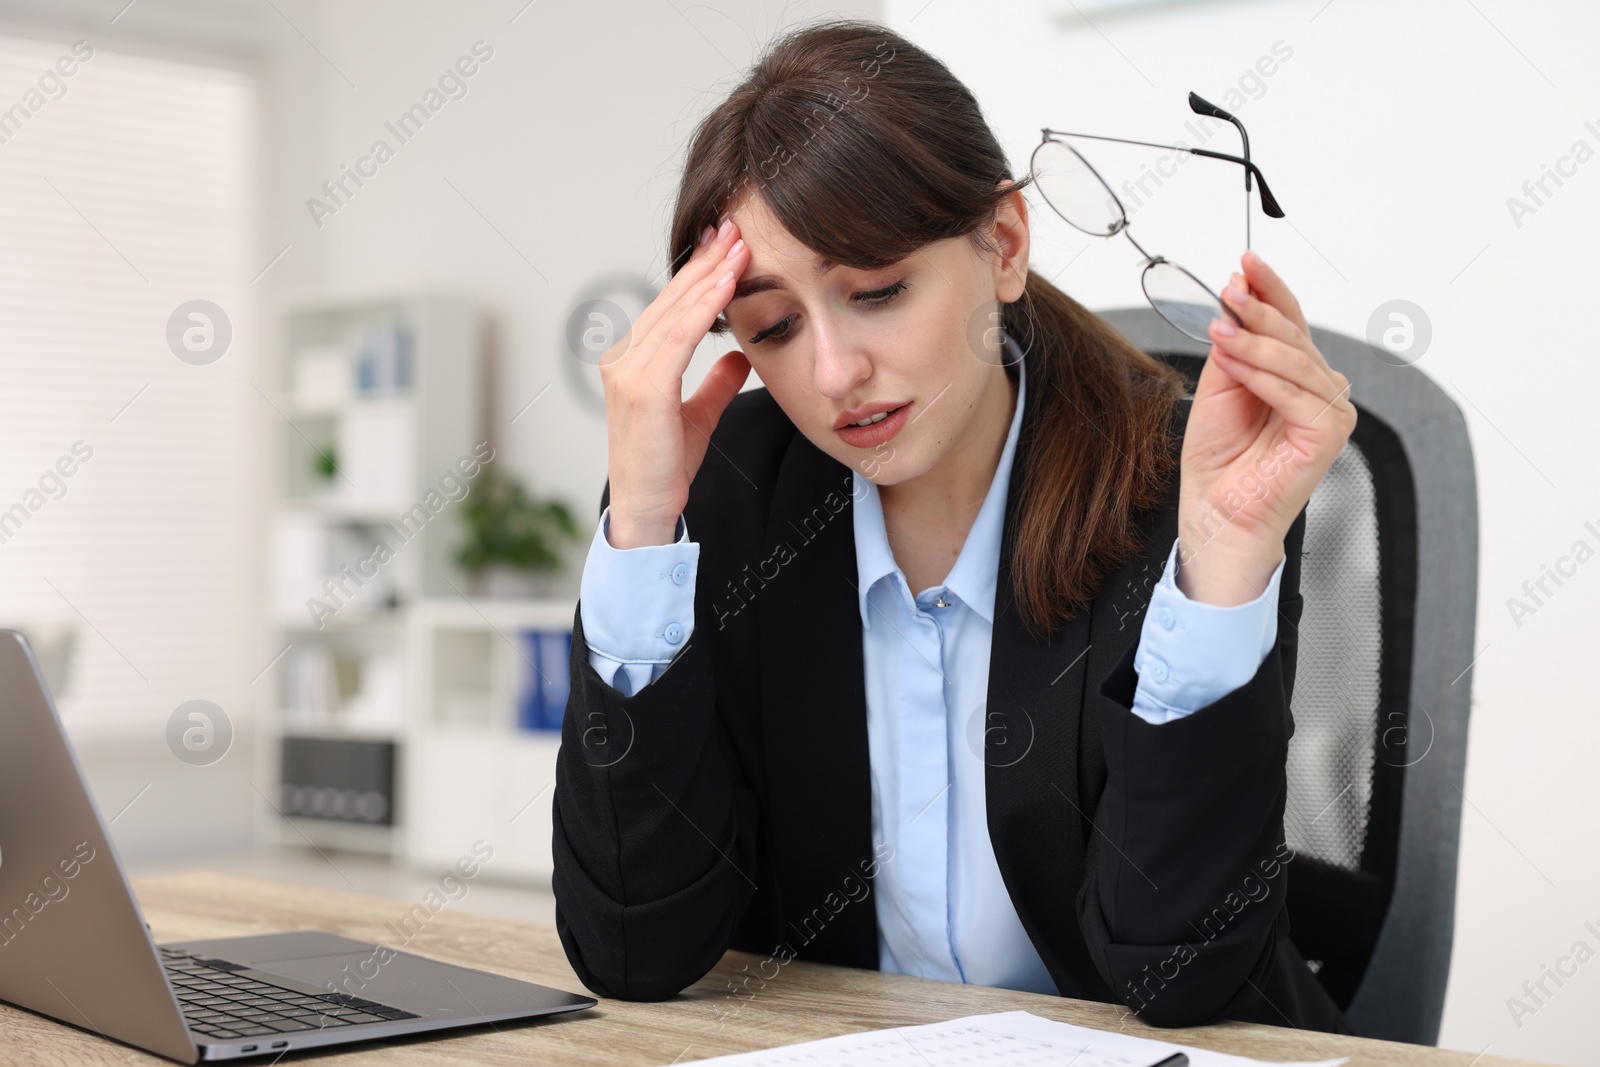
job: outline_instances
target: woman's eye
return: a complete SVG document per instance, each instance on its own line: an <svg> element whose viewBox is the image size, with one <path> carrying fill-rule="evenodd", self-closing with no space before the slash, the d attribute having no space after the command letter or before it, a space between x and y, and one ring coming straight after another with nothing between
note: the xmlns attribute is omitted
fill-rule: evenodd
<svg viewBox="0 0 1600 1067"><path fill-rule="evenodd" d="M859 292L852 295L853 301L875 307L888 304L909 287L909 282L900 281L882 289L865 292ZM780 342L786 337L797 316L791 315L747 339L749 344L759 344L770 338Z"/></svg>
<svg viewBox="0 0 1600 1067"><path fill-rule="evenodd" d="M777 323L759 332L747 341L751 344L759 344L770 337L774 337L780 340L786 335L788 328L797 316L791 315Z"/></svg>
<svg viewBox="0 0 1600 1067"><path fill-rule="evenodd" d="M875 305L887 303L892 300L908 287L908 282L900 281L882 289L870 292L854 294L853 299L859 302Z"/></svg>

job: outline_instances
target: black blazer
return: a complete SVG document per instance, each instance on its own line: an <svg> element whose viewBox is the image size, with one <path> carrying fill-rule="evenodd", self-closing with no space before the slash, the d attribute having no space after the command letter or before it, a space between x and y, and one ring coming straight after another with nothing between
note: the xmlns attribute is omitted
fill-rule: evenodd
<svg viewBox="0 0 1600 1067"><path fill-rule="evenodd" d="M571 679L554 791L553 878L558 933L578 978L601 997L665 999L698 981L730 947L763 954L760 982L792 957L876 969L880 955L871 880L893 854L875 854L870 836L869 756L850 470L809 443L763 388L739 394L720 419L684 514L700 550L693 633L661 677L625 698L591 668L579 611L574 621ZM1130 711L1137 678L1132 666L1146 604L1177 532L1177 476L1163 505L1144 522L1145 549L1110 576L1088 610L1046 643L1026 634L1011 596L1008 546L1000 555L988 691L986 802L992 847L1020 920L1063 996L1125 1004L1150 1025L1185 1026L1233 1018L1349 1034L1349 1025L1291 942L1285 900L1294 857L1283 832L1304 512L1289 530L1275 645L1249 683L1187 718L1152 726ZM1002 545L1013 543L1016 499L1031 437L1026 411L1011 472ZM1192 400L1173 413L1181 435Z"/></svg>

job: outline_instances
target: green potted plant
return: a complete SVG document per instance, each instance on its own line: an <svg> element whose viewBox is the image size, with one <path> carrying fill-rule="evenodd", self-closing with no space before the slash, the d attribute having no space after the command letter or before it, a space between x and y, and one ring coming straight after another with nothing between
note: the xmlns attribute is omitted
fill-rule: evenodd
<svg viewBox="0 0 1600 1067"><path fill-rule="evenodd" d="M313 496L327 499L336 496L337 486L335 480L339 472L336 446L330 442L320 447L313 445L313 455L309 458L312 478L311 485Z"/></svg>
<svg viewBox="0 0 1600 1067"><path fill-rule="evenodd" d="M560 551L564 542L579 543L583 537L568 505L559 499L538 500L531 498L518 477L502 473L498 467L487 467L459 509L470 536L455 556L459 564L467 571L476 596L549 596L552 582L564 569L565 560Z"/></svg>

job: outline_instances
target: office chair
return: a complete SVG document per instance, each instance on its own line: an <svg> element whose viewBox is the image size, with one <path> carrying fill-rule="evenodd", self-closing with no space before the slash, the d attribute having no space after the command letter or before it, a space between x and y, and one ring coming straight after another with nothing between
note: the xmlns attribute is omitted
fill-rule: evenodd
<svg viewBox="0 0 1600 1067"><path fill-rule="evenodd" d="M1297 855L1288 868L1289 936L1361 1036L1426 1044L1437 1043L1451 952L1475 625L1478 531L1475 469L1461 409L1430 379L1414 367L1394 366L1363 341L1313 327L1313 339L1332 367L1348 377L1359 418L1355 432L1308 503L1300 588L1304 601L1291 706L1296 726L1289 748L1285 836ZM1180 334L1148 306L1100 313L1136 345L1185 373L1192 390L1209 347Z"/></svg>

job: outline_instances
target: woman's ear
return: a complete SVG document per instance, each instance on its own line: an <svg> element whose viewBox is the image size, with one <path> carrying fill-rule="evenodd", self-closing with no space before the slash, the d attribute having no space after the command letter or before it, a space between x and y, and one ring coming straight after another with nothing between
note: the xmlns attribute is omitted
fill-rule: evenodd
<svg viewBox="0 0 1600 1067"><path fill-rule="evenodd" d="M997 207L991 235L999 254L995 275L995 298L1004 303L1011 302L1021 298L1025 288L1030 250L1027 205L1022 192L1010 178L996 184L1013 187Z"/></svg>

